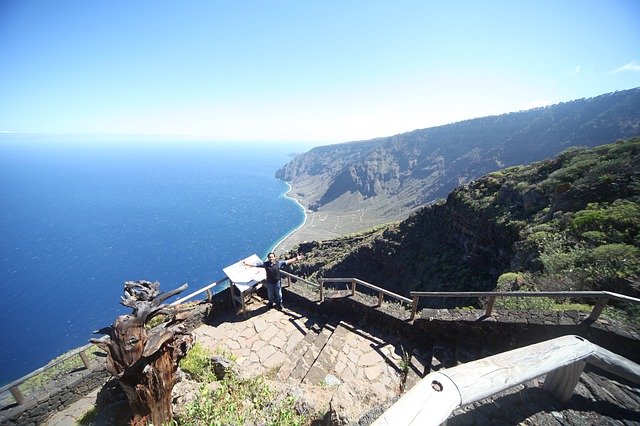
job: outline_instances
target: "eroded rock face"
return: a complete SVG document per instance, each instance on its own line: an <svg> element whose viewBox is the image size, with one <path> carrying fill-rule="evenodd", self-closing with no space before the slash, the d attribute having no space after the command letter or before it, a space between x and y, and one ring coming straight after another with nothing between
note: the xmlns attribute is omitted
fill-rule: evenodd
<svg viewBox="0 0 640 426"><path fill-rule="evenodd" d="M636 136L640 130L640 88L624 91L532 110L475 119L443 126L418 130L384 138L317 147L296 157L276 173L276 177L292 184L293 194L302 204L315 211L322 208L332 209L330 205L344 194L360 194L360 202L375 196L377 209L386 212L380 216L380 224L397 219L399 208L405 210L405 217L414 209L444 197L456 187L498 169L520 164L526 164L553 156L570 147L577 145L591 147ZM526 198L526 205L538 203L533 192ZM359 207L340 205L343 212Z"/></svg>

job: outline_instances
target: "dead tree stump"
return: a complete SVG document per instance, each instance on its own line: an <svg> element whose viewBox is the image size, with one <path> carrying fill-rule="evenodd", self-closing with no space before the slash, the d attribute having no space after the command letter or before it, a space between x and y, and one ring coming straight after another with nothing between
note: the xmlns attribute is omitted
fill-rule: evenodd
<svg viewBox="0 0 640 426"><path fill-rule="evenodd" d="M118 378L120 384L126 395L133 414L132 425L142 425L150 423L157 425L167 424L172 421L171 398L172 389L178 380L177 375L178 362L184 357L191 346L193 339L182 323L190 314L190 309L169 306L162 303L168 298L181 292L187 288L186 284L172 291L165 293L159 293L159 283L146 281L126 281L124 287L124 294L119 303L133 309L133 313L119 316L111 326L97 331L94 333L107 334L107 338L90 340L107 352L107 370ZM161 324L151 329L145 326L147 322L158 315L164 315L168 318Z"/></svg>

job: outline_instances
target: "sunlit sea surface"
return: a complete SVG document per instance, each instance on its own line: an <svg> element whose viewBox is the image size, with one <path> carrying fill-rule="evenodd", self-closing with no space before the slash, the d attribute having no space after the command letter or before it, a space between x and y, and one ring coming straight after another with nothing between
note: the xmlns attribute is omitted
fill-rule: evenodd
<svg viewBox="0 0 640 426"><path fill-rule="evenodd" d="M289 160L290 147L258 144L233 146L169 143L155 145L148 143L130 145L107 143L7 143L6 137L0 144L0 321L2 337L0 349L0 384L5 384L43 365L56 356L87 343L95 330L111 324L116 317L131 310L119 304L125 281L143 279L160 282L160 291L169 291L187 282L189 287L180 297L223 277L222 268L254 252L262 258L282 238L303 223L304 214L300 206L284 195L288 186L274 177L275 171Z"/></svg>

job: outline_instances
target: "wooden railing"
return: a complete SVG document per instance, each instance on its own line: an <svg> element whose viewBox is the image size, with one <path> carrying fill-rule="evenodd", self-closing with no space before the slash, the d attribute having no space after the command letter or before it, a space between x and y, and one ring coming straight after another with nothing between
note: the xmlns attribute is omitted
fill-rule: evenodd
<svg viewBox="0 0 640 426"><path fill-rule="evenodd" d="M485 317L491 316L494 303L497 297L535 297L560 298L590 298L597 299L597 303L595 304L589 317L590 322L596 321L609 301L614 300L633 303L640 303L640 299L615 293L604 291L591 292L587 291L578 291L550 292L546 291L536 292L530 292L515 291L511 292L409 292L412 297L412 309L410 321L415 319L420 298L486 298L488 299L485 311Z"/></svg>
<svg viewBox="0 0 640 426"><path fill-rule="evenodd" d="M72 358L77 357L81 359L84 368L91 369L91 364L87 354L88 350L95 346L92 342L81 347L71 351L52 362L5 385L0 388L0 396L9 390L17 404L22 405L27 399L18 387L28 380L53 368ZM214 282L182 298L171 303L170 305L176 305L192 299L201 294L206 293L209 302L213 296L212 289L217 286L229 281L226 277Z"/></svg>
<svg viewBox="0 0 640 426"><path fill-rule="evenodd" d="M590 363L611 373L636 383L640 383L640 365L596 345L579 336L571 335L550 340L499 354L429 374L405 394L372 424L377 426L438 425L444 422L456 408L479 401L532 379L546 375L543 387L561 401L566 402L571 396L586 362Z"/></svg>
<svg viewBox="0 0 640 426"><path fill-rule="evenodd" d="M319 287L319 284L305 279L285 271L280 271L286 278L286 283L285 287L289 287L291 285L292 281L292 280L304 282L304 283L316 288Z"/></svg>
<svg viewBox="0 0 640 426"><path fill-rule="evenodd" d="M426 298L461 297L465 298L474 297L484 297L488 298L485 315L490 317L494 302L497 297L537 297L566 298L570 297L579 298L595 298L599 300L594 307L590 317L594 321L598 318L604 307L610 299L636 303L640 303L640 299L609 292L410 292L412 298L408 298L356 278L322 278L316 283L287 272L281 271L286 279L286 286L290 286L293 279L299 281L319 289L320 302L324 301L325 284L347 283L350 288L352 296L356 294L357 286L361 286L378 293L378 308L382 305L385 296L400 302L411 305L411 315L409 320L413 321L416 316L419 298ZM80 357L85 368L90 368L90 363L85 352L93 347L93 344L88 344L82 347L72 351L52 363L46 365L0 388L0 394L9 390L18 404L23 404L26 400L19 388L25 381L54 367L71 358L76 356ZM186 296L171 303L173 305L183 303L203 293L207 294L207 300L211 301L213 288L228 282L228 278L224 277Z"/></svg>
<svg viewBox="0 0 640 426"><path fill-rule="evenodd" d="M385 295L404 303L411 304L413 300L374 285L358 279L356 278L319 278L320 296L320 301L324 301L324 291L325 283L346 283L350 285L351 294L354 296L356 292L357 284L378 293L378 307L381 306Z"/></svg>

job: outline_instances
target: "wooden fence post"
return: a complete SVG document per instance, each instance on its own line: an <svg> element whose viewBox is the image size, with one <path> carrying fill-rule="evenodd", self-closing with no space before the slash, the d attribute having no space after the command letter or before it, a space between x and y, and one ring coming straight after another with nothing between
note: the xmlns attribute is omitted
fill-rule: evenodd
<svg viewBox="0 0 640 426"><path fill-rule="evenodd" d="M600 297L597 302L592 311L588 319L594 322L598 319L604 308L607 304L610 298L606 297Z"/></svg>
<svg viewBox="0 0 640 426"><path fill-rule="evenodd" d="M548 373L545 378L544 389L549 392L561 402L566 402L571 398L572 394L587 361L581 360L569 365L559 368Z"/></svg>
<svg viewBox="0 0 640 426"><path fill-rule="evenodd" d="M379 292L378 297L378 302L377 307L381 307L383 300L384 295L383 294L382 292Z"/></svg>
<svg viewBox="0 0 640 426"><path fill-rule="evenodd" d="M10 388L10 392L18 404L19 405L23 405L26 401L26 399L18 387L19 386L15 386Z"/></svg>
<svg viewBox="0 0 640 426"><path fill-rule="evenodd" d="M354 279L352 279L351 288L351 295L354 296L355 296L356 290L356 280Z"/></svg>
<svg viewBox="0 0 640 426"><path fill-rule="evenodd" d="M80 351L78 355L79 355L82 361L82 362L86 369L91 369L90 362L85 352L84 351Z"/></svg>
<svg viewBox="0 0 640 426"><path fill-rule="evenodd" d="M496 298L496 296L490 296L488 299L485 314L486 317L490 317L492 313L492 311Z"/></svg>
<svg viewBox="0 0 640 426"><path fill-rule="evenodd" d="M412 309L410 318L410 322L413 322L416 316L416 314L418 303L418 296L413 296Z"/></svg>
<svg viewBox="0 0 640 426"><path fill-rule="evenodd" d="M324 300L324 281L323 279L319 279L320 291L320 302L323 302Z"/></svg>

